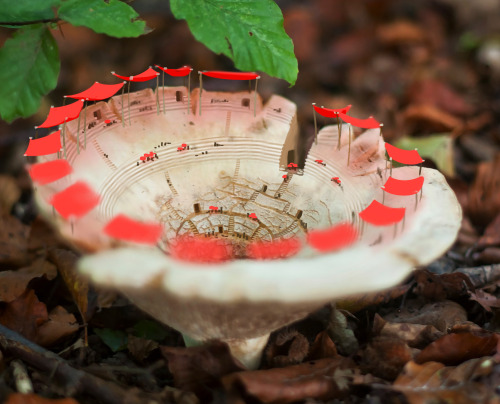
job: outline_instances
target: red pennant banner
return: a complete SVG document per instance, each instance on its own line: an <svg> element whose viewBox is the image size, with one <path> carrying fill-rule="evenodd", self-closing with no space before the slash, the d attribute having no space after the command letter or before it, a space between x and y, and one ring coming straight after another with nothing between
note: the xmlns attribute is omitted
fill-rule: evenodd
<svg viewBox="0 0 500 404"><path fill-rule="evenodd" d="M336 251L346 247L354 243L358 238L357 232L351 224L347 223L342 223L324 230L314 230L309 232L307 237L309 245L320 252L325 253Z"/></svg>
<svg viewBox="0 0 500 404"><path fill-rule="evenodd" d="M359 215L364 221L376 226L385 226L400 222L403 218L405 214L405 208L394 208L386 206L382 204L375 200L373 200L369 206L361 212L360 211Z"/></svg>
<svg viewBox="0 0 500 404"><path fill-rule="evenodd" d="M78 99L82 99L90 101L94 101L103 100L111 97L114 95L123 87L124 83L114 84L103 84L96 82L90 87L84 91L76 94L64 96L68 98Z"/></svg>
<svg viewBox="0 0 500 404"><path fill-rule="evenodd" d="M60 151L62 147L60 138L61 130L59 130L44 137L36 139L30 139L29 144L24 156L39 156L52 154L56 153Z"/></svg>
<svg viewBox="0 0 500 404"><path fill-rule="evenodd" d="M251 243L247 246L246 254L249 258L261 260L266 259L275 259L291 257L299 252L301 248L301 242L295 238L290 238L288 239L284 239L266 242L267 241L259 241Z"/></svg>
<svg viewBox="0 0 500 404"><path fill-rule="evenodd" d="M148 68L147 70L137 75L133 76L125 76L119 75L114 72L111 72L113 75L123 80L135 82L141 82L148 81L157 77L160 73L156 72L153 68Z"/></svg>
<svg viewBox="0 0 500 404"><path fill-rule="evenodd" d="M225 241L212 239L208 240L185 236L177 239L171 245L171 256L177 259L186 261L202 263L217 263L227 261L233 259L233 251L231 246Z"/></svg>
<svg viewBox="0 0 500 404"><path fill-rule="evenodd" d="M394 195L405 196L417 194L422 188L424 182L424 178L425 177L421 176L416 178L408 180L399 180L392 177L389 177L385 184L382 188L384 191Z"/></svg>
<svg viewBox="0 0 500 404"><path fill-rule="evenodd" d="M230 80L251 80L256 79L260 77L257 73L253 72L235 72L215 71L203 71L202 74L208 77Z"/></svg>
<svg viewBox="0 0 500 404"><path fill-rule="evenodd" d="M162 226L158 223L145 223L134 220L124 215L118 215L109 222L107 224L104 229L105 234L113 238L121 240L144 244L153 245L157 243L163 231Z"/></svg>
<svg viewBox="0 0 500 404"><path fill-rule="evenodd" d="M162 67L158 65L154 65L158 68L169 75L175 77L183 77L189 75L189 73L194 69L189 66L184 66L180 68L174 69L170 68Z"/></svg>
<svg viewBox="0 0 500 404"><path fill-rule="evenodd" d="M65 122L68 122L77 118L82 110L84 101L83 100L79 100L74 103L59 107L51 107L48 115L45 121L40 125L34 128L47 128L59 125Z"/></svg>
<svg viewBox="0 0 500 404"><path fill-rule="evenodd" d="M54 195L49 203L54 206L58 213L66 219L82 217L93 209L99 203L100 199L99 195L92 190L86 183L80 181L74 184L62 191Z"/></svg>
<svg viewBox="0 0 500 404"><path fill-rule="evenodd" d="M339 116L344 122L349 123L354 126L366 129L380 128L380 124L377 120L372 117L370 117L366 119L360 119L344 114L340 112Z"/></svg>
<svg viewBox="0 0 500 404"><path fill-rule="evenodd" d="M393 160L403 164L410 165L416 165L422 163L424 161L419 154L417 150L406 150L398 148L388 143L385 143L385 147L388 154Z"/></svg>
<svg viewBox="0 0 500 404"><path fill-rule="evenodd" d="M71 166L66 160L62 159L55 160L41 163L33 164L29 169L29 173L32 179L32 181L40 185L44 185L58 180L68 175L74 171Z"/></svg>
<svg viewBox="0 0 500 404"><path fill-rule="evenodd" d="M339 113L346 114L350 110L351 106L352 105L349 105L343 108L337 109L330 109L322 107L318 107L315 105L313 105L314 110L319 114L325 117L334 118L335 118L339 117Z"/></svg>

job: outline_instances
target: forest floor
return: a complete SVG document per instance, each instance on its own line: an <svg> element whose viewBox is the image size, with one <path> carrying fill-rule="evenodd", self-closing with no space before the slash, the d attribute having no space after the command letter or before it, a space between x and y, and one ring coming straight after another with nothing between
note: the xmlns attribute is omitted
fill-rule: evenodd
<svg viewBox="0 0 500 404"><path fill-rule="evenodd" d="M155 30L140 39L116 40L66 25L56 35L61 50L62 70L59 86L47 99L39 115L0 127L0 401L11 404L138 403L406 403L500 403L500 132L500 6L494 1L479 1L314 0L308 1L278 1L284 13L286 30L293 39L300 70L296 86L289 88L284 82L264 76L259 87L264 98L275 92L297 102L302 135L311 141L314 129L311 102L332 107L352 104L358 117L373 115L384 124L384 139L397 144L403 137L415 147L430 140L425 163L444 172L463 209L464 219L456 242L443 257L424 268L419 268L402 284L387 291L324 307L303 320L272 333L259 371L246 370L230 356L226 345L216 342L205 347L185 348L181 335L138 310L124 296L94 288L76 274L74 265L80 254L62 242L35 211L30 180L25 171L23 151L36 123L42 121L49 104L59 105L63 94L77 93L94 81L107 82L109 74L118 64L123 72L139 72L152 63L178 67L188 63L198 69L232 70L230 62L211 53L192 38L184 23L176 22L165 9L155 14L147 8L140 11ZM0 32L5 40L7 30Z"/></svg>

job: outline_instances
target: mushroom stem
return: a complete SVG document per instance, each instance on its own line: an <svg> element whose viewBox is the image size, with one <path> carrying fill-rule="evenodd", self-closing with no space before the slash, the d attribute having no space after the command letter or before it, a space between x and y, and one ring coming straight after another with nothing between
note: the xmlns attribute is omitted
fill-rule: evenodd
<svg viewBox="0 0 500 404"><path fill-rule="evenodd" d="M253 338L243 339L238 338L224 339L220 340L227 343L230 349L232 356L239 360L244 366L250 370L254 370L259 367L264 349L269 339L270 333L269 333L262 336ZM206 341L200 341L192 338L185 334L182 334L186 347L189 347L203 345Z"/></svg>

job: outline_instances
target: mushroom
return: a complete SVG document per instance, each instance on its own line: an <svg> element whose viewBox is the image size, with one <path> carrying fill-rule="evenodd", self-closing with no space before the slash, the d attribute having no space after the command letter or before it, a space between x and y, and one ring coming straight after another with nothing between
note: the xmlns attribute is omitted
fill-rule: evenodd
<svg viewBox="0 0 500 404"><path fill-rule="evenodd" d="M368 130L355 137L347 124L322 128L301 166L295 103L274 94L266 104L249 92L223 93L193 90L189 106L186 87L163 87L165 106L151 89L130 93L130 112L122 107L123 95L87 107L81 118L94 124L86 129L87 148L77 151L78 129L76 120L66 124L67 159L73 170L71 174L37 188L36 198L42 213L53 222L62 234L85 252L91 253L80 260L79 269L96 283L119 290L141 309L182 333L187 345L200 344L212 339L227 341L233 355L249 368L256 368L271 331L298 320L330 301L389 288L401 281L417 266L427 264L445 252L455 239L461 222L461 209L454 194L439 171L424 168L422 193L402 197L381 190L389 176L400 181L419 178L419 168L414 166L387 169L384 142L378 129ZM80 217L65 216L53 211L54 198L70 186L84 183L100 198L95 207ZM395 225L382 226L365 223L360 214L375 200L387 207L405 208L404 219ZM132 223L145 223L144 232L160 229L158 242L151 246L135 233L122 238L110 236L109 223L118 217ZM270 259L248 253L252 246L280 245L280 252ZM224 250L221 259L203 262L203 245ZM330 237L350 236L331 246ZM337 231L343 225L348 231L332 236L330 230ZM47 162L57 159L53 154L39 160ZM155 157L147 160L139 158L150 155Z"/></svg>

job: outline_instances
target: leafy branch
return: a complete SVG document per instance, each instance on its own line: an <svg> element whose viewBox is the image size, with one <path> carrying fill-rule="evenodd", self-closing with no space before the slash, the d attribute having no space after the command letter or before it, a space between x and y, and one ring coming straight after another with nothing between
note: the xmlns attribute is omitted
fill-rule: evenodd
<svg viewBox="0 0 500 404"><path fill-rule="evenodd" d="M146 35L150 30L132 7L120 0L0 0L0 26L15 29L11 38L6 41L0 52L0 117L9 122L19 117L27 117L35 113L40 105L42 97L56 87L60 68L58 48L49 28L52 24L62 21L92 29L96 32L119 38ZM284 30L282 12L273 0L170 0L171 11L177 19L185 19L195 38L216 53L223 54L233 60L237 69L262 71L272 76L284 79L293 85L297 77L298 67L293 50L293 43Z"/></svg>

